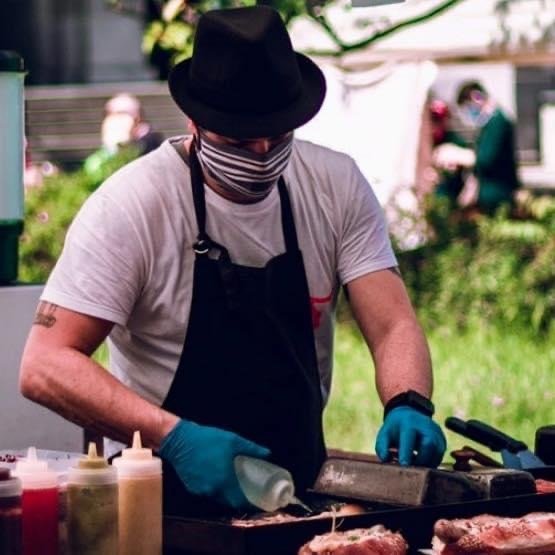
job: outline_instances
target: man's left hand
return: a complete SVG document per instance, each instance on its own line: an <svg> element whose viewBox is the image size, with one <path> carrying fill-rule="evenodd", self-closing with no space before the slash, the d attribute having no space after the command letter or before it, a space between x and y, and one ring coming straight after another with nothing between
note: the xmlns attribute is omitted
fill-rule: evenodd
<svg viewBox="0 0 555 555"><path fill-rule="evenodd" d="M443 455L446 449L446 439L439 425L429 417L408 406L399 406L388 413L378 434L376 442L376 452L379 458L385 462L391 459L390 447L398 447L399 462L402 466L415 465L435 468L441 463Z"/></svg>

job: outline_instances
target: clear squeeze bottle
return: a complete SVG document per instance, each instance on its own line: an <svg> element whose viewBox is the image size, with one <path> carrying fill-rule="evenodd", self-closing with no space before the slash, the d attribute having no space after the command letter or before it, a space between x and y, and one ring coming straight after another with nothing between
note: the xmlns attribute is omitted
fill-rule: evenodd
<svg viewBox="0 0 555 555"><path fill-rule="evenodd" d="M267 512L272 512L291 504L299 504L309 511L311 510L295 496L295 488L292 476L287 470L265 460L239 455L234 460L236 474L240 485L248 501L253 505Z"/></svg>
<svg viewBox="0 0 555 555"><path fill-rule="evenodd" d="M49 470L47 461L38 460L35 447L29 447L27 458L17 462L14 474L21 479L23 488L22 503L23 555L58 555L59 499L58 494L58 482L56 473Z"/></svg>
<svg viewBox="0 0 555 555"><path fill-rule="evenodd" d="M17 478L11 476L9 469L0 467L0 553L3 555L21 555L22 551L22 510L21 506L22 486L21 481Z"/></svg>
<svg viewBox="0 0 555 555"><path fill-rule="evenodd" d="M97 455L96 443L90 442L88 456L78 460L76 466L71 468L68 475L67 494L67 522L68 552L72 555L118 555L118 479L116 469L108 464L104 458Z"/></svg>
<svg viewBox="0 0 555 555"><path fill-rule="evenodd" d="M137 430L134 434L132 447L122 451L122 455L113 460L113 465L117 468L119 488L119 555L160 555L162 551L162 461L157 457L153 457L151 449L142 448L140 434Z"/></svg>

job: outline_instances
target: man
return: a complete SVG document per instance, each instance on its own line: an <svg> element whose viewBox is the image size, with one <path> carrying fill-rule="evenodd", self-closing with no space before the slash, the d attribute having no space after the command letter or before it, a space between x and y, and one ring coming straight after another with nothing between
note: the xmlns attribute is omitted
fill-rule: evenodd
<svg viewBox="0 0 555 555"><path fill-rule="evenodd" d="M321 416L330 387L334 308L340 284L347 287L354 312L375 359L378 390L387 412L377 443L379 457L389 459L389 448L397 445L401 464L438 465L446 446L442 431L431 419L432 380L429 353L398 272L379 205L353 161L345 155L293 139L293 130L315 116L323 101L326 83L316 64L294 51L278 13L266 6L210 11L199 21L193 57L178 64L168 80L173 98L191 120L192 136L166 141L159 149L121 169L90 197L68 232L64 251L46 286L22 361L21 386L23 394L114 440L127 441L136 428L167 463L164 476L166 511L184 514L245 507L246 501L235 476L233 461L238 454L269 458L292 472L299 493L313 484L325 456ZM113 376L88 358L108 335Z"/></svg>
<svg viewBox="0 0 555 555"><path fill-rule="evenodd" d="M476 202L476 206L481 212L492 215L501 205L512 205L514 201L514 192L518 187L517 167L514 138L514 127L511 121L490 97L482 85L475 81L464 83L460 88L457 97L457 103L460 108L462 116L469 125L479 130L475 144L474 153L467 165L473 168L473 173L477 181L478 188Z"/></svg>
<svg viewBox="0 0 555 555"><path fill-rule="evenodd" d="M137 150L139 155L143 155L157 148L163 141L162 135L152 129L151 125L145 120L139 99L128 93L120 93L107 100L104 109L105 114L101 127L102 147L86 158L83 166L86 173L90 176L100 181L106 174L105 164L113 158L122 147L131 147Z"/></svg>

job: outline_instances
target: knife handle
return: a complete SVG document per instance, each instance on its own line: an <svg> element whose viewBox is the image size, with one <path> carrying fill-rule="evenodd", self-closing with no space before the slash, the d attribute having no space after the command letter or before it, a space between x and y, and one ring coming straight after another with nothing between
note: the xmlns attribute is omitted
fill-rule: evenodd
<svg viewBox="0 0 555 555"><path fill-rule="evenodd" d="M527 450L527 446L524 442L517 440L495 428L478 420L469 420L465 423L467 428L473 435L475 440L487 446L494 451L499 451L506 449L512 453L516 453Z"/></svg>
<svg viewBox="0 0 555 555"><path fill-rule="evenodd" d="M446 418L445 422L445 426L450 430L466 438L477 442L483 444L481 440L482 436L480 433L476 434L474 429L468 429L467 422L455 416Z"/></svg>
<svg viewBox="0 0 555 555"><path fill-rule="evenodd" d="M490 457L470 446L464 445L462 449L472 454L472 459L479 464L486 467L503 468L503 464L496 460Z"/></svg>

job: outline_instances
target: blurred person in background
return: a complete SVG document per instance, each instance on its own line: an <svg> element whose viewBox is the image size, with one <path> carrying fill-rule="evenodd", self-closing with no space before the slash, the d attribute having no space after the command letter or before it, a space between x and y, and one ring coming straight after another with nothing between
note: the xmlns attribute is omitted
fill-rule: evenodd
<svg viewBox="0 0 555 555"><path fill-rule="evenodd" d="M514 192L519 187L515 149L514 124L493 99L489 95L481 84L476 81L469 81L460 87L457 97L457 103L461 117L465 123L477 130L476 141L473 149L453 149L436 155L436 163L441 167L449 169L454 163L472 170L459 197L459 204L483 214L493 215L503 204L512 207L514 203Z"/></svg>
<svg viewBox="0 0 555 555"><path fill-rule="evenodd" d="M59 168L49 161L35 162L33 159L28 139L25 136L24 141L24 170L23 179L25 189L28 189L42 186L45 177L51 176L56 174L59 172Z"/></svg>
<svg viewBox="0 0 555 555"><path fill-rule="evenodd" d="M153 130L151 126L144 118L140 102L136 97L128 93L120 93L109 99L105 105L105 113L101 128L102 146L85 160L84 169L87 174L93 177L101 173L102 166L116 154L123 147L130 147L136 149L139 156L147 153L158 147L163 142L163 137Z"/></svg>

